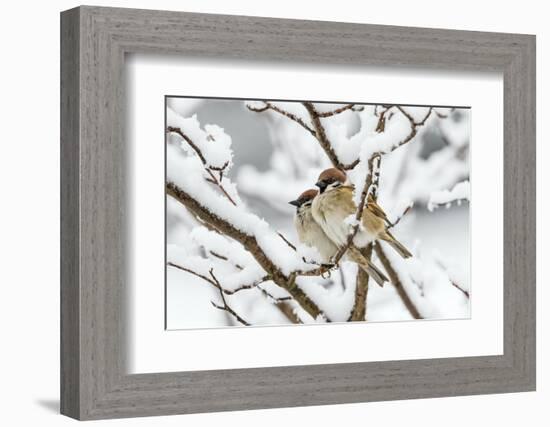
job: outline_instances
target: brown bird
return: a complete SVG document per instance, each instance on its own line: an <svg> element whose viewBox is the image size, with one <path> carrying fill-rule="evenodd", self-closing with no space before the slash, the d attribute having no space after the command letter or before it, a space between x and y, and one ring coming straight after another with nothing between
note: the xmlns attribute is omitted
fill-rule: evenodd
<svg viewBox="0 0 550 427"><path fill-rule="evenodd" d="M325 233L322 228L314 219L312 215L312 204L319 192L313 188L302 193L297 199L288 203L297 207L294 222L300 242L310 247L316 248L321 255L323 263L330 263L332 259L338 251L338 247ZM357 248L353 246L347 250L346 256L349 260L356 263L380 285L383 285L384 281L388 281L387 277L371 262L361 254Z"/></svg>
<svg viewBox="0 0 550 427"><path fill-rule="evenodd" d="M327 237L323 230L312 217L311 210L313 200L319 192L315 189L310 189L305 191L295 200L288 203L296 207L296 213L294 219L294 223L300 242L310 247L316 248L321 255L323 263L329 263L332 257L337 253L338 249L336 245Z"/></svg>
<svg viewBox="0 0 550 427"><path fill-rule="evenodd" d="M336 168L331 168L322 172L316 184L320 189L320 193L314 200L312 207L312 216L325 232L328 237L340 248L347 243L347 239L353 225L348 219L357 212L357 207L353 199L354 187L346 183L347 179L345 173ZM382 208L375 202L373 198L369 197L361 217L361 227L355 236L354 243L357 247L364 247L369 243L379 239L389 243L404 259L413 256L388 230L388 226L391 224Z"/></svg>

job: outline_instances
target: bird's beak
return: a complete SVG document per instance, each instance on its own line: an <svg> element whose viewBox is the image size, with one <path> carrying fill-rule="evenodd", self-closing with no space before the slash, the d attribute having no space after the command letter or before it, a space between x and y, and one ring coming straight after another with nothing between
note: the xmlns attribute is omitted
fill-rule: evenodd
<svg viewBox="0 0 550 427"><path fill-rule="evenodd" d="M327 183L325 181L321 180L314 184L320 189L320 193L323 193L327 186Z"/></svg>
<svg viewBox="0 0 550 427"><path fill-rule="evenodd" d="M292 200L294 201L290 201L289 204L294 206L299 207L300 205L299 201L297 200Z"/></svg>

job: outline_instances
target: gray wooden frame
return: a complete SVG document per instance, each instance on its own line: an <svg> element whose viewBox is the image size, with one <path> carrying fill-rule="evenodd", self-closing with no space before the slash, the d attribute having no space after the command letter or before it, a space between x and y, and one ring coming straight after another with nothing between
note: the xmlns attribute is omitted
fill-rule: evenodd
<svg viewBox="0 0 550 427"><path fill-rule="evenodd" d="M61 18L61 413L79 419L92 419L299 406L473 394L527 391L535 389L535 36L474 32L170 12L90 7L85 6L63 12ZM211 371L128 375L125 370L125 280L127 276L125 211L124 58L128 52L146 52L223 58L292 61L308 64L383 65L459 70L486 70L503 72L504 84L504 355L498 356L435 359Z"/></svg>

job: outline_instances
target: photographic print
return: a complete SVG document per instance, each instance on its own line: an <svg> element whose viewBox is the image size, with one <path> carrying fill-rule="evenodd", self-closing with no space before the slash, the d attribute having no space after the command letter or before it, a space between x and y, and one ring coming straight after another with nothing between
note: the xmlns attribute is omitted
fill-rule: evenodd
<svg viewBox="0 0 550 427"><path fill-rule="evenodd" d="M165 289L166 329L180 329L317 324L358 321L367 322L470 318L470 108L461 106L419 106L376 103L333 103L317 101L255 100L166 96L166 278Z"/></svg>

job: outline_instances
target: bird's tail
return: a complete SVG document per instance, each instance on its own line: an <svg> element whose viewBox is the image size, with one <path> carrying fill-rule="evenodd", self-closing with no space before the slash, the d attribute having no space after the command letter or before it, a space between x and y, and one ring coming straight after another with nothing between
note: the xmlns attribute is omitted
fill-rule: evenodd
<svg viewBox="0 0 550 427"><path fill-rule="evenodd" d="M380 286L383 286L384 282L389 281L385 274L370 261L365 257L361 253L357 247L351 245L347 252L348 257L351 261L356 263L362 269Z"/></svg>
<svg viewBox="0 0 550 427"><path fill-rule="evenodd" d="M412 257L412 255L405 246L396 239L395 238L389 231L385 231L380 237L380 239L388 243L394 250L400 254L400 256L406 259Z"/></svg>

